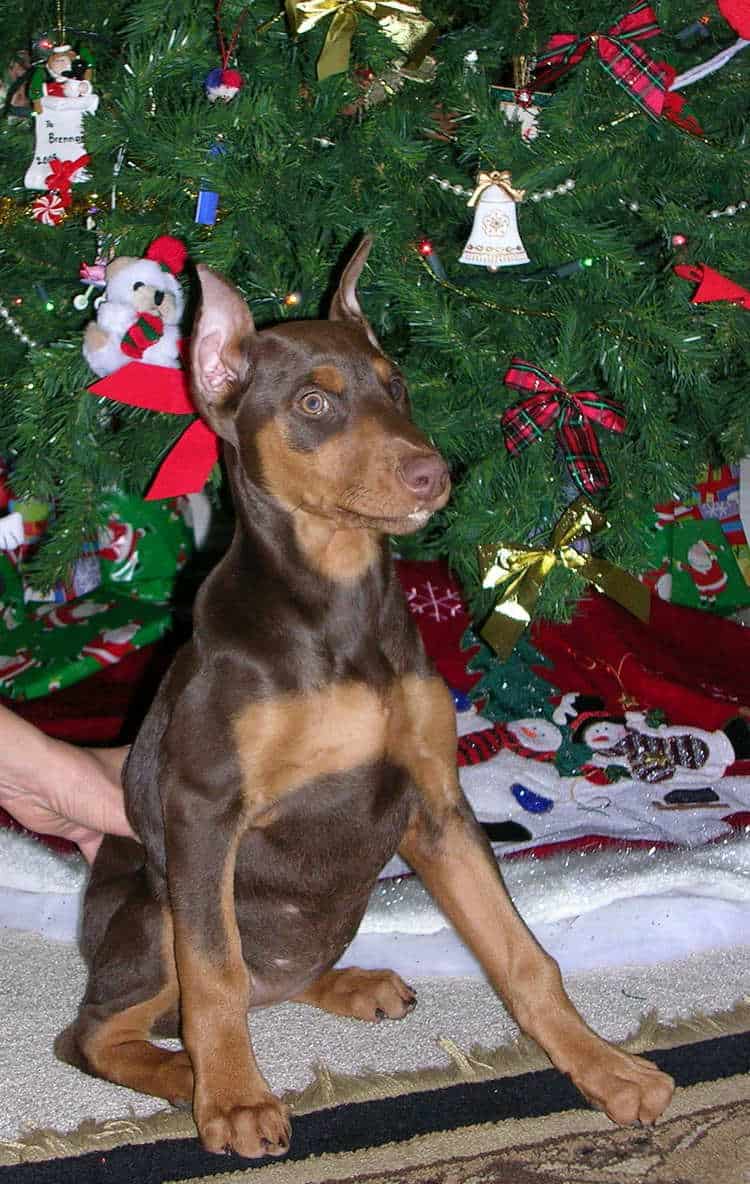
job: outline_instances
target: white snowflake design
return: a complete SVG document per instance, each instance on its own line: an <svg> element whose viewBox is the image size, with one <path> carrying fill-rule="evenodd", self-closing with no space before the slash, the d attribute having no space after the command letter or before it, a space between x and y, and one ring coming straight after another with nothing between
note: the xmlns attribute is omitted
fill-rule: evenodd
<svg viewBox="0 0 750 1184"><path fill-rule="evenodd" d="M446 621L456 616L463 611L463 605L459 593L447 586L441 591L440 587L428 580L424 584L412 587L407 593L407 601L412 612L417 615L427 615L438 622Z"/></svg>

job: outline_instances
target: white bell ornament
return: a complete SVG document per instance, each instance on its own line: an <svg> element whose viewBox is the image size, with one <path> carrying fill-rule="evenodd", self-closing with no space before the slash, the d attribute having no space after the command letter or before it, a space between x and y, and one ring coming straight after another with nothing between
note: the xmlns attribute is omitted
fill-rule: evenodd
<svg viewBox="0 0 750 1184"><path fill-rule="evenodd" d="M467 204L474 209L474 221L470 235L459 261L466 264L483 266L493 271L505 266L524 264L530 261L520 237L517 224L516 204L523 200L526 191L513 188L510 171L479 173L475 190Z"/></svg>

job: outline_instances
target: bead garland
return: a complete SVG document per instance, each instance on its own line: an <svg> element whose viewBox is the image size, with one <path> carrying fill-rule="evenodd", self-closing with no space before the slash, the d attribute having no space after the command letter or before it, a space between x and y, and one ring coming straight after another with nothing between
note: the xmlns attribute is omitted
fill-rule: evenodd
<svg viewBox="0 0 750 1184"><path fill-rule="evenodd" d="M740 212L744 212L748 207L748 202L744 199L735 204L729 204L722 210L715 209L711 211L708 216L713 219L725 216L733 216Z"/></svg>
<svg viewBox="0 0 750 1184"><path fill-rule="evenodd" d="M715 219L723 216L727 216L731 217L748 209L749 202L743 199L736 203L732 203L726 206L723 210L715 209L711 210L706 216L712 219ZM637 213L640 209L640 203L636 200L629 202L622 198L618 198L619 205L626 206L632 213Z"/></svg>
<svg viewBox="0 0 750 1184"><path fill-rule="evenodd" d="M573 178L569 178L553 188L548 188L530 195L529 200L537 202L570 193L575 189L576 183ZM436 184L445 191L450 191L459 196L471 197L474 191L440 178L434 174L429 174L428 179Z"/></svg>
<svg viewBox="0 0 750 1184"><path fill-rule="evenodd" d="M4 321L6 326L24 345L35 348L37 343L28 336L20 324L14 318L4 303L0 302L0 317Z"/></svg>

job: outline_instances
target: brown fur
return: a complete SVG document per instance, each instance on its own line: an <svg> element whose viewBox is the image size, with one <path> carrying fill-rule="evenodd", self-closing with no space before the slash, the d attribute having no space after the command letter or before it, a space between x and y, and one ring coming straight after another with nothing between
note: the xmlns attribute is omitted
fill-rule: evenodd
<svg viewBox="0 0 750 1184"><path fill-rule="evenodd" d="M90 978L77 1020L58 1050L80 1068L177 1101L190 1093L200 1138L212 1152L230 1148L247 1157L284 1154L289 1140L288 1112L268 1090L255 1062L247 1027L247 1009L292 998L360 1019L402 1018L415 1004L414 992L390 971L332 970L355 934L379 870L397 850L413 865L457 928L518 1020L590 1099L619 1121L654 1120L668 1102L672 1084L650 1064L611 1048L586 1027L565 995L557 968L537 944L508 900L493 857L457 783L455 716L448 690L431 668L399 588L384 535L418 529L449 497L446 466L412 422L401 378L382 352L358 304L356 282L370 248L366 239L347 268L333 302L330 321L289 324L257 334L239 293L210 272L202 271L203 302L192 337L192 380L199 409L221 437L238 517L234 542L197 596L194 638L178 655L131 750L125 776L127 813L141 841L107 838L93 868L84 909L83 942ZM164 1053L149 1038L179 1030L186 1052Z"/></svg>

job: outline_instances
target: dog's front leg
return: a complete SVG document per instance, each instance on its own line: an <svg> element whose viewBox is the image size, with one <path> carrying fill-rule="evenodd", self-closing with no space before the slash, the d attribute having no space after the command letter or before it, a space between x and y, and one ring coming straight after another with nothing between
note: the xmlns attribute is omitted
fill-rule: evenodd
<svg viewBox="0 0 750 1184"><path fill-rule="evenodd" d="M284 1154L289 1146L290 1128L287 1108L271 1094L255 1060L248 1031L247 1014L251 999L250 975L243 958L234 902L234 879L237 848L246 825L240 807L219 807L186 790L183 782L179 792L166 795L165 821L168 881L174 925L176 963L180 989L182 1038L192 1063L194 1075L193 1114L205 1149L217 1153L231 1149L246 1157Z"/></svg>
<svg viewBox="0 0 750 1184"><path fill-rule="evenodd" d="M513 906L491 850L458 785L455 760L455 717L449 694L437 679L405 680L400 707L400 738L396 757L408 768L420 794L400 850L486 971L490 981L524 1032L535 1039L559 1069L569 1075L584 1096L618 1123L652 1122L665 1110L673 1091L673 1081L649 1062L626 1053L600 1038L586 1025L565 993L557 964L541 948Z"/></svg>

